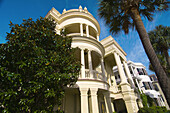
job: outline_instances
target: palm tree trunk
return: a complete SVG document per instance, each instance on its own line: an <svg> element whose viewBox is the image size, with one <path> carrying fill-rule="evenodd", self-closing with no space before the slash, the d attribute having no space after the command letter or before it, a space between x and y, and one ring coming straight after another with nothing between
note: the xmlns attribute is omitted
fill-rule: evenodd
<svg viewBox="0 0 170 113"><path fill-rule="evenodd" d="M164 49L163 52L165 56L168 66L169 68L170 66L170 58L168 52L168 50Z"/></svg>
<svg viewBox="0 0 170 113"><path fill-rule="evenodd" d="M169 105L170 105L170 81L162 67L160 63L152 46L150 42L149 37L142 21L138 11L136 7L133 7L131 10L131 16L134 22L135 22L135 26L140 38L146 53L153 67L156 74L161 87L164 93Z"/></svg>

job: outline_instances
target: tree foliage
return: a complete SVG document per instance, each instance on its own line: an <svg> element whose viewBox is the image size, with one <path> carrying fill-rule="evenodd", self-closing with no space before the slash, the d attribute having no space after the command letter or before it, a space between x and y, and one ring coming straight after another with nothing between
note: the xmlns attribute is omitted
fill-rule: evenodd
<svg viewBox="0 0 170 113"><path fill-rule="evenodd" d="M75 51L71 47L72 37L60 36L55 33L55 28L56 24L54 22L47 19L41 18L34 21L31 18L27 20L23 20L23 23L19 25L10 22L11 33L7 33L7 43L0 46L0 85L0 111L4 113L14 113L12 112L21 113L29 113L52 112L54 105L56 104L60 105L62 97L64 94L64 87L68 85L74 84L77 79L80 69L80 65L74 57L73 52Z"/></svg>
<svg viewBox="0 0 170 113"><path fill-rule="evenodd" d="M149 95L145 95L143 92L140 96L142 100L143 108L140 108L138 112L139 113L166 113L170 112L170 111L169 111L164 107L156 106L155 102L154 101Z"/></svg>
<svg viewBox="0 0 170 113"><path fill-rule="evenodd" d="M153 107L144 107L139 109L138 113L170 113L169 109L168 111L165 107L155 106L151 106Z"/></svg>
<svg viewBox="0 0 170 113"><path fill-rule="evenodd" d="M167 74L168 75L170 76L170 59L168 51L169 51L170 47L170 27L166 26L158 25L160 26L156 26L156 28L148 33L149 35L150 40L153 47L159 59L162 66ZM150 69L153 70L151 64L150 65Z"/></svg>

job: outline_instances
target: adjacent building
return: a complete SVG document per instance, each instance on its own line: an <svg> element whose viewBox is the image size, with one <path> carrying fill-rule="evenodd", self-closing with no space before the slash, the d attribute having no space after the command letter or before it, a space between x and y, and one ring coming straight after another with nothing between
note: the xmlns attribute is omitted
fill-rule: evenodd
<svg viewBox="0 0 170 113"><path fill-rule="evenodd" d="M133 87L139 91L138 94L139 94L143 93L147 95L153 99L156 106L165 106L168 110L169 108L169 107L162 91L160 87L156 77L155 75L151 75L149 76L146 71L146 69L144 65L140 63L135 63L131 61L128 61L128 67L130 71L131 77L132 75L133 81L131 83ZM118 83L120 82L119 75L117 71L117 67L115 67L117 66L113 67L113 70L116 77L117 78L116 81Z"/></svg>
<svg viewBox="0 0 170 113"><path fill-rule="evenodd" d="M158 105L160 106L164 106L169 110L170 110L169 106L163 92L158 82L158 80L156 76L157 75L151 74L153 75L149 75L150 78L152 82L154 89L160 93L159 97L160 97L163 102L163 104Z"/></svg>
<svg viewBox="0 0 170 113"><path fill-rule="evenodd" d="M81 63L81 69L80 74L78 80L74 86L69 87L65 88L65 96L63 100L63 104L61 109L66 113L112 113L115 111L118 113L137 113L139 107L143 107L141 101L135 90L134 82L133 81L134 77L130 72L135 70L129 70L129 65L126 58L126 54L116 41L110 36L109 36L104 39L100 41L100 26L97 20L93 16L87 9L80 6L78 9L74 9L68 10L64 9L62 13L60 13L54 8L51 9L45 17L48 18L56 22L56 33L59 34L63 31L67 32L67 36L72 36L72 47L77 49L75 50L76 57ZM114 74L113 67L116 67L117 71L115 72L118 74Z"/></svg>

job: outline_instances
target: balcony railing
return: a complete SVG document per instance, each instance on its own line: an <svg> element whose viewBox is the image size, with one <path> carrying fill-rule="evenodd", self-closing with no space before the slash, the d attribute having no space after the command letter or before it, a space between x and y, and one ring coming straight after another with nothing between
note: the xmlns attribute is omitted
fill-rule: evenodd
<svg viewBox="0 0 170 113"><path fill-rule="evenodd" d="M80 73L79 79L88 79L99 80L106 81L106 77L104 76L105 75L99 72L94 70L92 70L91 74L89 70L90 69L85 69L85 78L82 78L82 76Z"/></svg>
<svg viewBox="0 0 170 113"><path fill-rule="evenodd" d="M67 36L81 36L81 34L79 33L71 33L67 34ZM90 35L89 36L89 37L96 40L96 38ZM82 35L87 37L87 35L85 34Z"/></svg>

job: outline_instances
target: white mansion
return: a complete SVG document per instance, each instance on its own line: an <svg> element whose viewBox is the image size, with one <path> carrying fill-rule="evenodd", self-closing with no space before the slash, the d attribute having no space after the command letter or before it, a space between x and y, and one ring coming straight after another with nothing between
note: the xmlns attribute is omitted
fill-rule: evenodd
<svg viewBox="0 0 170 113"><path fill-rule="evenodd" d="M84 10L80 5L79 9L63 10L62 15L54 8L51 9L45 17L54 20L57 24L56 29L56 33L60 34L61 30L65 30L67 33L67 35L73 37L72 44L72 48L77 48L75 53L77 58L81 63L81 71L78 80L74 86L65 89L65 96L63 100L62 110L66 113L112 113L115 111L118 113L137 113L139 107L143 107L141 100L139 96L135 91L133 79L127 63L126 54L116 41L110 36L107 37L99 42L100 31L100 27L98 21L93 17L91 13L90 14L85 6ZM116 66L117 72L120 78L116 78L112 68Z"/></svg>

